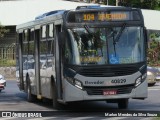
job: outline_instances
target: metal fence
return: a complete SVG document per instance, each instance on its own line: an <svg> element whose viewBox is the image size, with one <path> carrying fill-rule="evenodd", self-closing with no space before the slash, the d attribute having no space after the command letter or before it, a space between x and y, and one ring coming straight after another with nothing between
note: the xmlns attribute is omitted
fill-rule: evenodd
<svg viewBox="0 0 160 120"><path fill-rule="evenodd" d="M15 66L16 64L15 49L15 43L13 43L9 45L1 44L0 45L0 67L4 67Z"/></svg>

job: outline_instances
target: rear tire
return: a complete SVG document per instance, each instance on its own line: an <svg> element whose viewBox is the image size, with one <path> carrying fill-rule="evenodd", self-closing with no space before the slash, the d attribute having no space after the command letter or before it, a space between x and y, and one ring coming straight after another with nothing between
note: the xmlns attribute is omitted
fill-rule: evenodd
<svg viewBox="0 0 160 120"><path fill-rule="evenodd" d="M118 100L118 108L121 109L127 109L128 107L129 100L127 99L122 99Z"/></svg>
<svg viewBox="0 0 160 120"><path fill-rule="evenodd" d="M30 102L34 102L36 100L36 96L31 93L31 89L30 80L28 76L26 80L27 80L27 85L26 83L27 87L27 101Z"/></svg>
<svg viewBox="0 0 160 120"><path fill-rule="evenodd" d="M60 109L62 105L57 101L58 97L57 96L57 89L55 83L56 82L53 82L53 100L52 98L53 108L56 109ZM52 81L55 81L53 80L52 78Z"/></svg>

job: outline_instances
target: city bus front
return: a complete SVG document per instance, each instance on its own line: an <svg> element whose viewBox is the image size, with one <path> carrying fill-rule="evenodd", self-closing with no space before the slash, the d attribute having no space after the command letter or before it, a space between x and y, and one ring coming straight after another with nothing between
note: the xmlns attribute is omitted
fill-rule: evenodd
<svg viewBox="0 0 160 120"><path fill-rule="evenodd" d="M145 30L143 24L137 20L130 20L131 14L133 17L133 12L129 11L111 12L111 9L110 12L106 11L92 12L90 13L82 12L75 17L79 21L77 24L73 24L67 23L68 26L66 32L67 37L65 38L64 49L64 72L63 70L64 78L64 97L66 102L74 101L93 100L105 100L109 102L117 102L120 108L126 108L128 103L129 98L143 99L147 97L146 67L146 43ZM105 15L104 19L100 18L102 14ZM110 19L106 17L108 15L110 15ZM98 18L98 22L94 20ZM88 15L90 17L85 17ZM125 16L127 18L122 18ZM73 12L72 15L73 18ZM83 19L83 21L80 20Z"/></svg>

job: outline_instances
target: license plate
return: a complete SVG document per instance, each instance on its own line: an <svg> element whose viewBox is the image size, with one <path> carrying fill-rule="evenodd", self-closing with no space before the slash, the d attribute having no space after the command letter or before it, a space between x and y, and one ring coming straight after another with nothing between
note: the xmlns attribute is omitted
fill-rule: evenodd
<svg viewBox="0 0 160 120"><path fill-rule="evenodd" d="M116 95L117 94L117 90L104 90L103 93L103 95Z"/></svg>

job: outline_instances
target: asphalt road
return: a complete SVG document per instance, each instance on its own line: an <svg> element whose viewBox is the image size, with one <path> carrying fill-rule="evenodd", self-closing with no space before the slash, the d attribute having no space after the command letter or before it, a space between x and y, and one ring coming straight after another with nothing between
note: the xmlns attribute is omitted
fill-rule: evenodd
<svg viewBox="0 0 160 120"><path fill-rule="evenodd" d="M148 98L144 100L136 100L130 99L129 108L126 110L122 110L118 109L117 104L113 104L107 103L103 101L96 102L98 101L79 103L75 103L71 105L67 106L66 106L61 110L56 110L52 108L52 103L49 101L39 101L36 103L31 103L27 102L26 98L26 94L20 91L19 90L16 84L16 81L14 80L8 80L7 83L6 89L1 91L0 96L0 111L22 111L20 112L27 111L48 111L52 112L47 114L49 115L53 115L52 118L55 118L53 114L54 111L55 116L57 115L63 117L69 117L69 118L73 116L80 117L84 116L83 117L87 118L87 120L94 117L96 120L97 118L95 117L102 116L100 117L105 116L105 113L116 112L120 112L143 111L160 111L160 83L156 83L156 85L151 87L148 87ZM124 119L126 118L120 117L120 119ZM119 118L117 117L115 118L119 120Z"/></svg>

